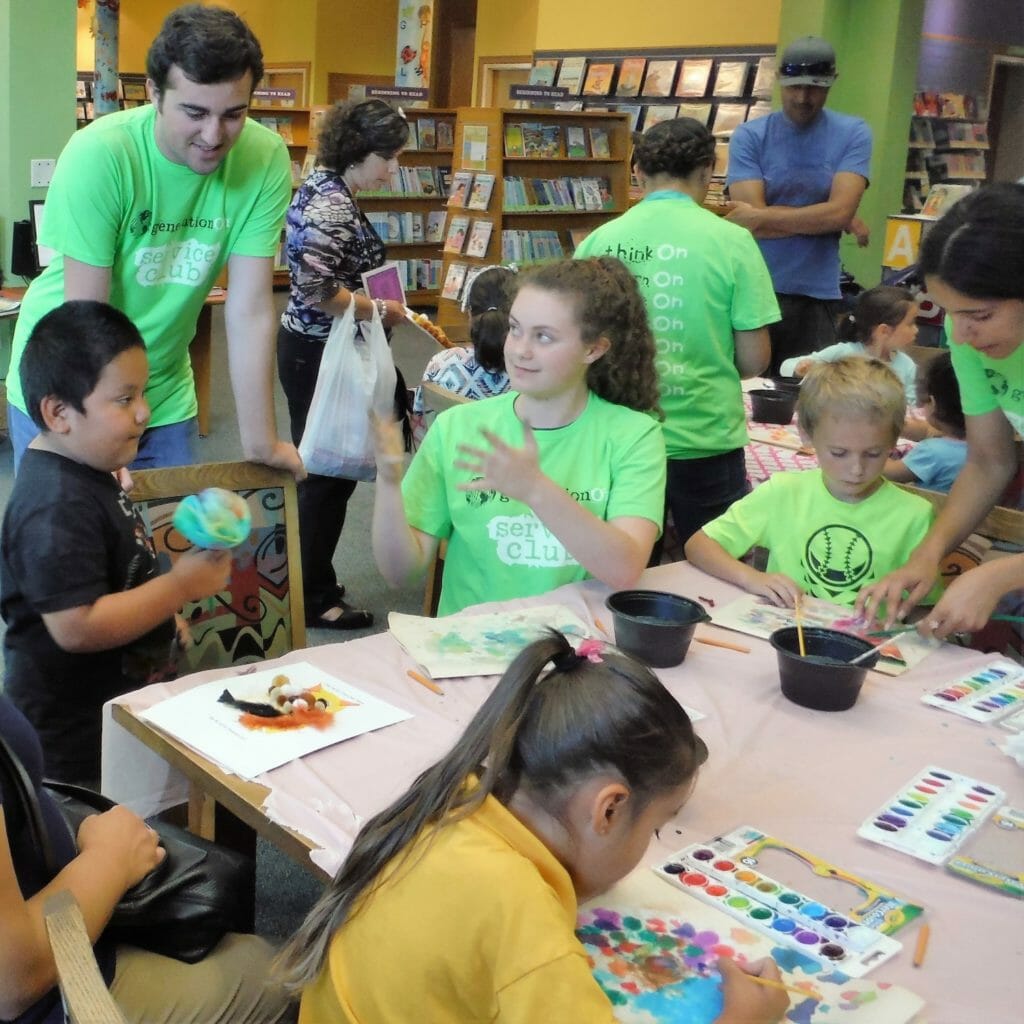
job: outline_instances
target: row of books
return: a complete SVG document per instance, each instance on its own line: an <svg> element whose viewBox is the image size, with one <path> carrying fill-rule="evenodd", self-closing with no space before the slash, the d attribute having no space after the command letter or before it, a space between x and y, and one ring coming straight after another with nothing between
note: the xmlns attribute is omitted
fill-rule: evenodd
<svg viewBox="0 0 1024 1024"><path fill-rule="evenodd" d="M945 92L922 91L915 93L913 104L915 116L922 117L964 119L971 121L985 121L989 118L985 99L969 94Z"/></svg>
<svg viewBox="0 0 1024 1024"><path fill-rule="evenodd" d="M930 156L925 160L932 180L949 178L956 179L983 179L986 175L985 157L982 151L963 150L952 152L943 152L934 156Z"/></svg>
<svg viewBox="0 0 1024 1024"><path fill-rule="evenodd" d="M488 172L457 171L453 176L449 190L447 205L451 207L460 207L482 211L488 208L495 181L495 175Z"/></svg>
<svg viewBox="0 0 1024 1024"><path fill-rule="evenodd" d="M562 125L509 121L505 126L504 149L506 157L525 157L543 159L584 159L590 157L596 159L609 159L611 155L608 131L605 127L593 126L586 129L582 126L566 125L563 139Z"/></svg>
<svg viewBox="0 0 1024 1024"><path fill-rule="evenodd" d="M409 128L409 137L405 147L406 150L449 150L453 149L454 129L454 121L445 119L438 120L432 117L407 118Z"/></svg>
<svg viewBox="0 0 1024 1024"><path fill-rule="evenodd" d="M480 258L485 256L493 228L493 222L480 218L472 220L472 228L469 215L453 215L449 223L444 244L444 252L459 254Z"/></svg>
<svg viewBox="0 0 1024 1024"><path fill-rule="evenodd" d="M437 290L440 286L443 263L441 259L411 259L405 260L399 259L394 262L401 280L403 288L406 292L417 290Z"/></svg>
<svg viewBox="0 0 1024 1024"><path fill-rule="evenodd" d="M678 105L650 105L641 109L642 125L638 124L645 132L658 123L680 117L688 117L696 119L711 130L712 134L722 137L729 137L738 125L747 120L753 120L771 114L771 106L766 100L749 105L742 103L718 103L713 106L709 103L686 103Z"/></svg>
<svg viewBox="0 0 1024 1024"><path fill-rule="evenodd" d="M451 186L451 169L447 167L415 166L400 166L391 174L389 185L379 190L359 193L363 196L440 196L446 194Z"/></svg>
<svg viewBox="0 0 1024 1024"><path fill-rule="evenodd" d="M261 115L253 118L259 123L270 130L277 133L284 141L287 144L291 145L295 144L295 140L293 130L292 118L287 116L265 116Z"/></svg>
<svg viewBox="0 0 1024 1024"><path fill-rule="evenodd" d="M911 120L910 143L912 147L927 148L980 148L984 149L989 147L988 126L983 122L949 121L914 116Z"/></svg>
<svg viewBox="0 0 1024 1024"><path fill-rule="evenodd" d="M504 207L505 211L530 210L562 210L595 211L613 209L614 205L609 178L600 177L563 177L547 179L542 178L504 177Z"/></svg>
<svg viewBox="0 0 1024 1024"><path fill-rule="evenodd" d="M366 211L365 215L384 244L407 244L440 243L444 234L445 210L432 210L426 214L408 211Z"/></svg>
<svg viewBox="0 0 1024 1024"><path fill-rule="evenodd" d="M484 270L485 266L480 265L473 267L467 264L459 262L451 262L448 267L441 293L442 298L458 302L463 294L467 294L476 276Z"/></svg>
<svg viewBox="0 0 1024 1024"><path fill-rule="evenodd" d="M501 256L502 262L530 263L548 259L563 258L565 253L557 231L553 230L503 230L501 234Z"/></svg>
<svg viewBox="0 0 1024 1024"><path fill-rule="evenodd" d="M617 62L601 60L589 61L584 57L547 58L534 61L529 82L536 85L554 85L565 88L570 95L633 97L702 97L708 94L724 97L745 96L751 68L755 68L752 95L769 97L776 77L775 56L762 56L757 61L704 58L687 58L683 60L629 57Z"/></svg>

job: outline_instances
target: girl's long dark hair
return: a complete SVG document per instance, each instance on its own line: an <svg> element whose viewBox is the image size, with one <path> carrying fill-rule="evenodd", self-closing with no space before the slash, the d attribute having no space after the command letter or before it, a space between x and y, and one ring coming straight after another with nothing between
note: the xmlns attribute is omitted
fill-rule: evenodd
<svg viewBox="0 0 1024 1024"><path fill-rule="evenodd" d="M504 346L509 328L509 314L514 289L515 271L502 265L486 269L475 278L471 286L468 307L470 318L470 339L473 344L475 359L480 366L492 373L503 372L505 368L504 357Z"/></svg>
<svg viewBox="0 0 1024 1024"><path fill-rule="evenodd" d="M372 894L372 886L387 863L406 853L423 830L437 829L471 815L490 794L506 805L521 787L544 809L556 816L577 784L599 772L617 773L632 791L634 816L656 796L691 779L706 756L706 747L695 735L687 713L646 666L611 648L602 649L598 663L577 655L563 634L553 632L527 646L516 658L449 754L419 776L404 795L364 825L337 875L282 952L278 961L285 985L298 993L322 971L332 937ZM465 783L474 773L480 781L474 788Z"/></svg>
<svg viewBox="0 0 1024 1024"><path fill-rule="evenodd" d="M640 411L660 413L658 378L655 365L655 344L643 298L629 269L617 258L604 256L579 260L567 259L543 264L519 277L517 288L534 287L563 295L572 301L583 340L589 343L606 336L610 343L608 351L588 367L587 380L589 389L608 401Z"/></svg>
<svg viewBox="0 0 1024 1024"><path fill-rule="evenodd" d="M916 300L913 294L906 288L880 285L860 293L856 299L853 312L840 319L836 335L843 341L856 341L866 345L870 343L873 332L880 324L895 327L901 323Z"/></svg>

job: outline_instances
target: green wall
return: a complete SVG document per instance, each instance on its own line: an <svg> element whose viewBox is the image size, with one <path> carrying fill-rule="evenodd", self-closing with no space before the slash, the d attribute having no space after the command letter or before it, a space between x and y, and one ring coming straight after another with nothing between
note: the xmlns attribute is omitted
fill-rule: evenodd
<svg viewBox="0 0 1024 1024"><path fill-rule="evenodd" d="M851 236L843 236L839 249L845 266L865 288L879 283L886 216L901 211L908 134L926 0L783 0L778 38L780 50L792 39L802 35L818 35L829 40L837 50L838 79L829 96L830 108L865 118L873 132L871 184L860 205L860 216L871 228L871 245L861 250Z"/></svg>
<svg viewBox="0 0 1024 1024"><path fill-rule="evenodd" d="M76 5L70 0L0 0L0 264L8 284L22 284L10 279L11 223L28 217L28 199L45 197L46 189L30 187L30 158L56 158L75 129L76 33Z"/></svg>

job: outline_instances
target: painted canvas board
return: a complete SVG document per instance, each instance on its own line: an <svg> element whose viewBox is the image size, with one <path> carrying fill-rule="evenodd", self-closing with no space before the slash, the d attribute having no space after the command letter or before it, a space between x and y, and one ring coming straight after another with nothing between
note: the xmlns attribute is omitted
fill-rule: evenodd
<svg viewBox="0 0 1024 1024"><path fill-rule="evenodd" d="M941 646L940 641L922 637L915 631L893 638L874 638L866 635L874 628L874 624L856 616L852 609L816 598L805 598L803 602L803 624L807 627L813 626L840 630L869 640L880 648L880 657L873 670L888 675L898 675L917 665L926 657ZM794 609L774 606L758 595L746 594L729 604L711 611L712 620L716 625L766 639L777 629L796 625Z"/></svg>
<svg viewBox="0 0 1024 1024"><path fill-rule="evenodd" d="M391 612L388 617L389 631L401 646L436 679L501 674L525 645L541 636L546 629L552 628L581 639L594 635L592 628L569 609L558 605L543 605L505 612L476 615L461 614L440 618L430 618Z"/></svg>
<svg viewBox="0 0 1024 1024"><path fill-rule="evenodd" d="M350 738L411 718L410 714L305 662L297 663L257 672L245 672L195 687L159 703L140 713L142 717L231 773L250 779L305 755ZM217 700L226 688L237 701L263 702L275 678L283 675L290 682L321 693L333 712L326 728L309 726L283 731L247 727L241 722L243 711Z"/></svg>

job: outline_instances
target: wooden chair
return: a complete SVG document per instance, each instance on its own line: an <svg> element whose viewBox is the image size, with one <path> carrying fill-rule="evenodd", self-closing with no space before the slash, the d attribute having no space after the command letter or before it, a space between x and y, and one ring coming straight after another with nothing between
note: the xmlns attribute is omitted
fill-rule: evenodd
<svg viewBox="0 0 1024 1024"><path fill-rule="evenodd" d="M1024 511L1009 508L997 505L975 529L974 533L989 539L1024 546ZM948 498L947 494L918 487L910 484L901 483L897 485L909 492L924 498L932 504L937 513L941 511Z"/></svg>
<svg viewBox="0 0 1024 1024"><path fill-rule="evenodd" d="M80 908L70 891L62 890L46 898L44 905L44 919L57 970L59 985L71 1024L126 1024L126 1019L114 1001L98 968Z"/></svg>
<svg viewBox="0 0 1024 1024"><path fill-rule="evenodd" d="M180 499L208 487L219 487L239 493L248 503L252 516L252 530L247 541L234 550L229 591L185 606L182 613L191 627L193 645L184 655L182 673L269 659L305 646L305 627L299 547L297 498L294 480L287 472L248 462L229 462L139 471L133 474L135 485L131 495L151 530L155 546L164 571L191 546L173 526L172 517Z"/></svg>

